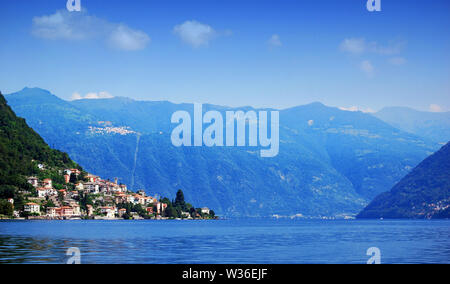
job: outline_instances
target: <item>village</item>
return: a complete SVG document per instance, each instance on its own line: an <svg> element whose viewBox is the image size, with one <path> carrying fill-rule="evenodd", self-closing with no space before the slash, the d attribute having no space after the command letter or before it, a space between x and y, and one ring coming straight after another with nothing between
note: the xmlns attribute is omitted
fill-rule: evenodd
<svg viewBox="0 0 450 284"><path fill-rule="evenodd" d="M177 214L165 214L167 207L173 205L167 198L160 200L156 196L148 196L143 189L136 192L129 191L126 185L118 183L117 177L114 181L104 180L97 176L74 169L64 169L64 180L65 184L62 189L56 189L51 179L47 178L42 180L33 176L27 178L28 183L32 185L35 190L27 195L22 208L14 209L14 218L36 220L62 220L85 219L105 220L124 219L140 220L145 219L210 219L215 218L213 211L208 208L193 208L190 204ZM14 199L11 198L7 200L14 206Z"/></svg>

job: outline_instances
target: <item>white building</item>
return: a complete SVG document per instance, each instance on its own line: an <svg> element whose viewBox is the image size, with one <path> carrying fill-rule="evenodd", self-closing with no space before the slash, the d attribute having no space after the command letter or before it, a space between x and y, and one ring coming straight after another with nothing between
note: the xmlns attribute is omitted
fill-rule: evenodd
<svg viewBox="0 0 450 284"><path fill-rule="evenodd" d="M100 211L102 214L106 214L106 217L109 218L114 218L115 216L115 208L113 207L102 207L101 206Z"/></svg>
<svg viewBox="0 0 450 284"><path fill-rule="evenodd" d="M32 214L33 213L41 214L40 213L40 205L39 205L35 203L28 203L24 205L24 211Z"/></svg>
<svg viewBox="0 0 450 284"><path fill-rule="evenodd" d="M50 179L44 179L43 182L43 186L46 188L52 188L52 180Z"/></svg>
<svg viewBox="0 0 450 284"><path fill-rule="evenodd" d="M38 185L38 178L34 177L29 177L27 181L34 187L36 188Z"/></svg>

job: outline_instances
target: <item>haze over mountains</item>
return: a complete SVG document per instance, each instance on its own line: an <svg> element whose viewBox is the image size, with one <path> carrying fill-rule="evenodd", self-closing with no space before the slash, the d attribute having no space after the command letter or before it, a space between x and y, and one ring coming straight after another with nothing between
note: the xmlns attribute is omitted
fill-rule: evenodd
<svg viewBox="0 0 450 284"><path fill-rule="evenodd" d="M419 136L424 137L439 143L444 144L450 141L450 112L425 112L403 107L387 107L374 114L375 116L401 130L415 134Z"/></svg>
<svg viewBox="0 0 450 284"><path fill-rule="evenodd" d="M175 125L171 123L171 115L178 110L193 112L193 104L175 104L168 102L135 101L127 98L117 98L93 100L64 101L44 90L26 88L21 91L5 96L11 107L53 147L69 153L72 158L90 172L109 178L117 177L133 190L144 188L150 193L173 197L178 188L184 190L186 198L197 204L217 209L215 213L231 216L267 216L274 215L335 216L356 214L377 195L388 190L420 162L439 148L438 143L398 129L369 114L344 111L317 103L292 108L280 111L280 154L274 158L260 158L259 148L249 147L186 147L176 148L171 143L170 134ZM204 104L204 111L215 110L222 112L235 109ZM245 111L252 108L239 108Z"/></svg>

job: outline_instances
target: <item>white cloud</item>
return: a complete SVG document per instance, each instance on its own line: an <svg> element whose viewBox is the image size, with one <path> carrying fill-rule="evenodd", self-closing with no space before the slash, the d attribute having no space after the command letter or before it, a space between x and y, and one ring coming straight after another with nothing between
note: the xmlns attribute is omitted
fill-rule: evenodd
<svg viewBox="0 0 450 284"><path fill-rule="evenodd" d="M279 35L275 34L274 33L268 41L269 46L274 47L278 47L282 46L282 43L280 39Z"/></svg>
<svg viewBox="0 0 450 284"><path fill-rule="evenodd" d="M366 44L364 39L351 38L349 39L345 39L340 45L340 47L341 51L348 52L354 54L361 54L365 51L366 47Z"/></svg>
<svg viewBox="0 0 450 284"><path fill-rule="evenodd" d="M134 30L124 25L121 24L115 28L111 34L109 40L110 44L115 47L119 49L128 50L137 50L144 49L150 41L150 39L148 35L141 31Z"/></svg>
<svg viewBox="0 0 450 284"><path fill-rule="evenodd" d="M80 12L72 13L65 10L59 10L53 14L33 18L32 31L33 35L40 38L54 40L63 40L76 41L92 39L99 40L109 43L112 47L123 50L137 50L145 48L150 41L149 35L141 31L133 29L123 24L112 23L100 18L88 14L85 9Z"/></svg>
<svg viewBox="0 0 450 284"><path fill-rule="evenodd" d="M373 76L374 70L374 68L372 64L369 60L365 60L360 63L360 69L370 77Z"/></svg>
<svg viewBox="0 0 450 284"><path fill-rule="evenodd" d="M346 52L357 55L365 53L372 53L382 55L392 55L400 53L404 45L404 42L392 42L385 46L380 45L376 42L369 42L362 38L349 38L343 40L340 45L340 51Z"/></svg>
<svg viewBox="0 0 450 284"><path fill-rule="evenodd" d="M407 62L405 58L401 57L394 57L390 59L389 58L389 63L396 66L400 66L406 64Z"/></svg>
<svg viewBox="0 0 450 284"><path fill-rule="evenodd" d="M174 27L173 32L184 42L190 45L195 48L203 46L208 46L209 42L219 34L210 26L193 20L194 21L187 21L181 24ZM226 32L230 34L230 31Z"/></svg>
<svg viewBox="0 0 450 284"><path fill-rule="evenodd" d="M436 104L432 104L429 106L429 110L432 112L443 112L443 111L442 107Z"/></svg>
<svg viewBox="0 0 450 284"><path fill-rule="evenodd" d="M339 109L345 111L358 112L371 113L375 113L375 111L373 109L369 108L365 108L357 106L352 106L348 107L339 107Z"/></svg>
<svg viewBox="0 0 450 284"><path fill-rule="evenodd" d="M77 92L73 93L71 99L72 100L91 99L102 99L113 98L113 96L109 93L105 91L104 91L96 93L94 92L87 93L85 96L83 96Z"/></svg>

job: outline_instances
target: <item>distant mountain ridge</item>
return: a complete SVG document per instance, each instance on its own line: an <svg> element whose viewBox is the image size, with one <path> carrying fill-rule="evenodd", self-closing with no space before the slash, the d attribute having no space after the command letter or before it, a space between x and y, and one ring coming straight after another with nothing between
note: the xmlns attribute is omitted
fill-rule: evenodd
<svg viewBox="0 0 450 284"><path fill-rule="evenodd" d="M386 107L373 115L384 121L401 130L412 133L439 143L444 144L450 141L450 112L429 112L419 111L404 107Z"/></svg>
<svg viewBox="0 0 450 284"><path fill-rule="evenodd" d="M450 218L450 142L422 162L388 192L381 194L372 201L358 216L358 218L412 218L421 219Z"/></svg>
<svg viewBox="0 0 450 284"><path fill-rule="evenodd" d="M266 159L260 158L255 148L248 147L220 148L176 148L171 144L170 133L175 126L170 121L172 113L179 110L185 110L192 114L194 105L163 102L135 101L131 99L119 98L94 100L64 101L41 89L26 89L6 96L9 103L20 116L25 117L30 125L43 136L49 144L68 153L89 171L106 178L118 178L135 190L144 188L152 194L157 193L166 196L173 196L178 188L183 190L187 199L216 209L217 214L232 216L268 216L272 215L337 216L357 214L375 195L388 190L422 160L437 149L438 145L420 137L399 130L368 114L344 111L317 103L288 109L280 111L280 153L276 158ZM113 133L98 133L90 131L90 127L105 127L104 122L116 127L127 127L134 132L124 135ZM204 104L204 112L213 109L222 112L237 109ZM252 108L241 108L245 111Z"/></svg>

